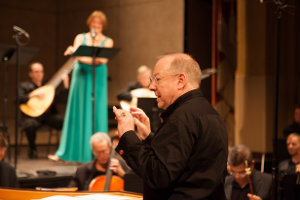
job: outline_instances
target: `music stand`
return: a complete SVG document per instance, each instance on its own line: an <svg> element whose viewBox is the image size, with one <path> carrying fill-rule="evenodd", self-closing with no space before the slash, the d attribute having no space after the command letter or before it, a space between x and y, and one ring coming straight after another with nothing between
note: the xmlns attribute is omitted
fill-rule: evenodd
<svg viewBox="0 0 300 200"><path fill-rule="evenodd" d="M161 121L160 116L161 110L158 108L156 98L140 97L139 96L137 103L137 107L143 110L148 117L150 121L150 126L152 131L154 132L158 130L158 129L161 125Z"/></svg>
<svg viewBox="0 0 300 200"><path fill-rule="evenodd" d="M13 65L17 65L16 74L17 72L16 85L16 111L15 132L15 169L16 167L17 161L17 157L18 139L17 141L18 133L18 115L17 115L19 104L18 90L19 84L19 77L18 73L19 71L19 64L23 65L27 63L37 52L38 50L37 48L19 47L15 45L12 45L0 44L0 59L1 57L0 63L4 63L5 67L4 78L4 85L3 106L4 106L3 113L3 125L2 129L4 137L6 137L10 148L10 140L9 135L7 131L6 120L7 122L7 113L8 91L8 66L9 64ZM9 160L10 158L10 149L9 147L8 154ZM19 53L20 57L18 55Z"/></svg>
<svg viewBox="0 0 300 200"><path fill-rule="evenodd" d="M101 47L89 46L85 46L81 45L72 55L73 56L81 56L92 57L93 61L92 62L93 71L92 72L92 134L96 133L95 132L95 72L95 66L96 68L95 61L96 57L107 58L109 59L116 55L116 53L121 49L117 48L111 48Z"/></svg>

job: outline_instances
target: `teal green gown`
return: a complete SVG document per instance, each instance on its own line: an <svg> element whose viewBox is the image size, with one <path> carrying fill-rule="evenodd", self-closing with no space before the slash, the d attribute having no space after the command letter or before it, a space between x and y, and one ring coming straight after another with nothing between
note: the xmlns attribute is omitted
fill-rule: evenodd
<svg viewBox="0 0 300 200"><path fill-rule="evenodd" d="M68 99L59 147L56 154L61 160L80 162L89 162L92 157L92 153L89 141L92 134L92 66L90 65L77 62L74 66L72 74L72 78L70 86ZM108 132L108 120L107 97L107 64L103 64L96 66L95 81L95 132ZM108 37L106 37L99 46L103 46ZM84 32L84 40L82 45L86 45L85 37L86 37Z"/></svg>

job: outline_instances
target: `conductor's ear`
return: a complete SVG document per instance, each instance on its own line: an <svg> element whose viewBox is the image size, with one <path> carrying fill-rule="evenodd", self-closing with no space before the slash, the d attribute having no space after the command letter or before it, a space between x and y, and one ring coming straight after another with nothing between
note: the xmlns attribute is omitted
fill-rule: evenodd
<svg viewBox="0 0 300 200"><path fill-rule="evenodd" d="M185 74L180 74L176 75L178 76L178 83L177 81L178 85L178 89L182 89L185 88L186 84L187 84L187 80Z"/></svg>

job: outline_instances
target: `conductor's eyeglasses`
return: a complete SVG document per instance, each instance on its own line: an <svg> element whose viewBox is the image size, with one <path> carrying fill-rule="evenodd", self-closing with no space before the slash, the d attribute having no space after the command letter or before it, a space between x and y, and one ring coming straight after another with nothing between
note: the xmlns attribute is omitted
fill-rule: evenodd
<svg viewBox="0 0 300 200"><path fill-rule="evenodd" d="M150 77L150 85L151 83L158 84L159 82L159 81L170 76L176 76L179 74L170 74L172 75L167 75L161 78L159 78L155 76L154 75Z"/></svg>

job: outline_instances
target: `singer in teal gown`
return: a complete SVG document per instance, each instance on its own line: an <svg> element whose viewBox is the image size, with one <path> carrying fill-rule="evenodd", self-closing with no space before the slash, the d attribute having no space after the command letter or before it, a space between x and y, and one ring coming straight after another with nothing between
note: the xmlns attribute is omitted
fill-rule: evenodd
<svg viewBox="0 0 300 200"><path fill-rule="evenodd" d="M84 162L88 162L91 160L92 156L91 148L89 142L92 132L92 66L87 64L77 62L73 68L72 77L69 93L62 133L59 147L56 154L60 159L68 161ZM108 122L107 99L107 64L102 64L97 66L96 65L95 74L95 132L108 132ZM101 48L108 38L106 36L100 45ZM84 32L84 39L82 45L86 45L86 35Z"/></svg>
<svg viewBox="0 0 300 200"><path fill-rule="evenodd" d="M92 57L77 57L78 61L74 66L73 70L65 116L59 148L54 155L49 155L48 157L53 160L61 159L66 161L85 162L91 161L92 155L91 147L89 141L93 133L92 120L92 116L93 112L92 105L93 73L92 61ZM108 118L107 95L107 59L103 58L96 58L95 77L95 132L101 132L108 133ZM106 27L107 21L104 13L96 10L90 14L87 20L87 24L89 28L90 32L79 34L75 37L73 45L68 47L64 54L69 55L73 54L80 45L113 48L113 40L102 33L102 30Z"/></svg>

